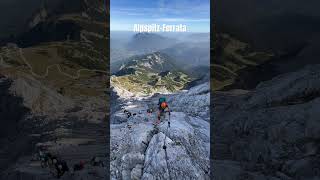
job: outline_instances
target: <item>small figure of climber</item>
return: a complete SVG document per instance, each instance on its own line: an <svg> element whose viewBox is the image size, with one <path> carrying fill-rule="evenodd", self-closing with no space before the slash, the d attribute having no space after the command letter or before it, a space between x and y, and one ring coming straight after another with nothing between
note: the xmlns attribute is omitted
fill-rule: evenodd
<svg viewBox="0 0 320 180"><path fill-rule="evenodd" d="M128 111L127 114L127 118L130 118L132 115L132 113Z"/></svg>
<svg viewBox="0 0 320 180"><path fill-rule="evenodd" d="M153 113L153 109L152 108L148 108L147 111L148 115L152 114Z"/></svg>
<svg viewBox="0 0 320 180"><path fill-rule="evenodd" d="M163 116L165 116L165 113L168 112L170 117L170 111L168 105L167 101L166 103L166 98L162 97L160 99L159 97L158 108L158 114L157 119L158 117L156 124L160 123L162 115Z"/></svg>
<svg viewBox="0 0 320 180"><path fill-rule="evenodd" d="M53 157L52 161L54 169L53 173L55 177L59 179L62 175L63 177L63 175L65 171L65 167L64 169L63 164L61 160L55 157Z"/></svg>
<svg viewBox="0 0 320 180"><path fill-rule="evenodd" d="M91 159L91 162L92 166L99 166L104 167L104 163L103 162L99 157L95 156Z"/></svg>
<svg viewBox="0 0 320 180"><path fill-rule="evenodd" d="M124 112L127 116L127 118L130 118L132 115L132 113L127 110L124 110Z"/></svg>
<svg viewBox="0 0 320 180"><path fill-rule="evenodd" d="M65 172L68 172L69 170L69 168L66 162L67 161L61 160L59 160L56 164L57 174L57 178L59 178L65 174Z"/></svg>
<svg viewBox="0 0 320 180"><path fill-rule="evenodd" d="M74 173L75 171L79 171L83 169L84 169L85 162L81 160L79 163L75 164L74 164L73 169Z"/></svg>
<svg viewBox="0 0 320 180"><path fill-rule="evenodd" d="M41 160L40 158L41 163L41 167L44 168L50 166L52 164L51 160L52 156L51 153L48 152L46 153L40 151L39 154L40 152L40 156Z"/></svg>

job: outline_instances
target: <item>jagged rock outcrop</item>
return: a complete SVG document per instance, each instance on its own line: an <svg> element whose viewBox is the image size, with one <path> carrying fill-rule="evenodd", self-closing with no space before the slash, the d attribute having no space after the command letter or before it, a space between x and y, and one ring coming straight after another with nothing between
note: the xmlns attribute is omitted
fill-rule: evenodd
<svg viewBox="0 0 320 180"><path fill-rule="evenodd" d="M74 104L71 100L63 96L55 91L44 86L38 81L32 77L26 77L22 78L19 78L15 80L10 88L11 92L16 95L23 98L23 102L25 106L29 108L36 115L50 115L52 119L54 117L63 116L65 111L72 108Z"/></svg>
<svg viewBox="0 0 320 180"><path fill-rule="evenodd" d="M205 120L209 122L210 118L209 112L210 100L210 91L209 86L210 88L209 82L202 84L192 88L186 92L183 93L179 93L175 95L168 97L168 101L170 104L173 111L181 111L186 113L190 115L191 116L198 116Z"/></svg>
<svg viewBox="0 0 320 180"><path fill-rule="evenodd" d="M39 9L33 16L30 21L28 25L29 28L33 28L34 27L41 22L45 21L48 15L46 8L47 7L43 7Z"/></svg>
<svg viewBox="0 0 320 180"><path fill-rule="evenodd" d="M19 121L22 121L27 114L28 114L29 110L27 107L23 106L23 99L20 97L14 96L9 90L12 83L13 82L9 79L5 77L0 74L0 103L1 101L0 107L1 126L0 138L14 135L19 129Z"/></svg>
<svg viewBox="0 0 320 180"><path fill-rule="evenodd" d="M213 143L212 148L214 160L214 176L218 179L299 179L312 179L319 176L319 136L320 76L320 65L306 67L299 71L282 75L275 78L269 81L261 83L255 90L246 92L235 91L223 92L216 92L213 94L212 101L214 105L213 114L215 118L213 129Z"/></svg>
<svg viewBox="0 0 320 180"><path fill-rule="evenodd" d="M0 134L1 149L0 158L0 169L1 173L0 175L0 179L7 179L2 176L3 171L22 154L28 151L31 145L30 142L31 137L28 137L24 131L29 130L31 121L27 121L30 114L30 109L29 109L23 105L23 98L16 96L10 92L10 87L12 84L12 80L0 74L0 123L1 121Z"/></svg>

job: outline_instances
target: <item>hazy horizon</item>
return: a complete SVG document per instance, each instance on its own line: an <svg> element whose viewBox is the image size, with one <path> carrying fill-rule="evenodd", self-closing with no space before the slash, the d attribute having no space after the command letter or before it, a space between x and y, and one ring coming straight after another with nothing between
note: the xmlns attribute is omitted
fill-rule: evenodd
<svg viewBox="0 0 320 180"><path fill-rule="evenodd" d="M210 32L210 0L170 0L172 1L164 0L149 1L147 0L136 1L126 0L111 0L110 5L110 31L133 31L134 24L160 24L177 25L182 24L187 26L187 32L192 32L196 33L205 32Z"/></svg>

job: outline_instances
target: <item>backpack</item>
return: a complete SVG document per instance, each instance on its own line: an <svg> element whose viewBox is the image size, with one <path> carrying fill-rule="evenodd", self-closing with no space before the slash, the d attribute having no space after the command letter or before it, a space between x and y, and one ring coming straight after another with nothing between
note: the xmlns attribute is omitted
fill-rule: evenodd
<svg viewBox="0 0 320 180"><path fill-rule="evenodd" d="M159 99L159 104L158 102L159 106L162 102L166 102L166 98L164 97L160 98Z"/></svg>

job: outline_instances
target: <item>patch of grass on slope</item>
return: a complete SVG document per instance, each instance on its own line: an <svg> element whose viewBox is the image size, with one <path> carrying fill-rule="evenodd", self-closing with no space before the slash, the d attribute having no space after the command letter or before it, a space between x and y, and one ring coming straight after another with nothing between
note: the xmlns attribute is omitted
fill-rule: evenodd
<svg viewBox="0 0 320 180"><path fill-rule="evenodd" d="M268 52L256 52L251 49L249 45L236 39L232 37L227 34L221 34L217 36L217 41L218 46L216 49L217 57L213 64L211 64L213 72L213 79L211 83L213 84L214 90L218 90L222 89L227 86L233 84L238 75L239 71L248 67L253 67L263 63L269 60L273 57L273 54Z"/></svg>

